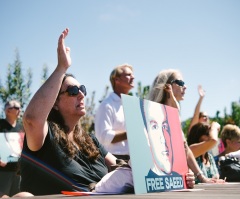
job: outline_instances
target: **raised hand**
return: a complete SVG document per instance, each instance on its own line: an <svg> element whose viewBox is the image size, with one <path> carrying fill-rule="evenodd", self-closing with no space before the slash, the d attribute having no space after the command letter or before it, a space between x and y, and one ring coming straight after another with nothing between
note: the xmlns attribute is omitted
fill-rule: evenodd
<svg viewBox="0 0 240 199"><path fill-rule="evenodd" d="M71 64L70 49L69 47L65 47L65 39L67 36L69 32L69 30L67 27L62 33L59 38L58 43L57 54L58 52L58 67L62 67L66 69L65 70L70 67Z"/></svg>
<svg viewBox="0 0 240 199"><path fill-rule="evenodd" d="M200 97L204 97L205 95L205 91L200 84L198 87L198 90Z"/></svg>

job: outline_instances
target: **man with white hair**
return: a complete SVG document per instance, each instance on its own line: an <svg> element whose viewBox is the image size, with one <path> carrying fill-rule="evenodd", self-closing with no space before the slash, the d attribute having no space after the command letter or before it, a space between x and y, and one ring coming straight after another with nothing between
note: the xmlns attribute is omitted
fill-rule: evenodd
<svg viewBox="0 0 240 199"><path fill-rule="evenodd" d="M11 196L19 192L20 175L17 173L18 169L18 162L16 161L12 161L8 162L1 160L1 156L0 159L0 195L6 194L7 195ZM5 119L0 119L0 133L4 133L6 138L6 134L23 132L23 128L21 123L18 120L20 114L21 108L21 107L20 103L16 100L11 100L6 103L4 108L5 114Z"/></svg>
<svg viewBox="0 0 240 199"><path fill-rule="evenodd" d="M98 109L95 116L95 128L96 136L100 142L106 149L108 151L118 158L118 159L129 160L129 150L128 146L126 129L122 103L121 94L128 94L130 90L134 87L134 80L133 69L131 65L127 64L122 64L113 69L110 75L110 80L112 87L113 91L107 98L103 100Z"/></svg>

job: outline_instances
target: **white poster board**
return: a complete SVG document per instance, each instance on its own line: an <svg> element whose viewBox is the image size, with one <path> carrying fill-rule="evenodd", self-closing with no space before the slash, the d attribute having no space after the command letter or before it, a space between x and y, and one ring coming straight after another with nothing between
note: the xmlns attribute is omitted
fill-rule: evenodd
<svg viewBox="0 0 240 199"><path fill-rule="evenodd" d="M185 151L183 141L183 136L181 126L177 109L157 103L148 100L144 100L131 96L122 94L121 96L123 105L128 142L129 146L135 193L138 194L154 192L158 192L183 189L186 188L186 183L185 176L188 170Z"/></svg>

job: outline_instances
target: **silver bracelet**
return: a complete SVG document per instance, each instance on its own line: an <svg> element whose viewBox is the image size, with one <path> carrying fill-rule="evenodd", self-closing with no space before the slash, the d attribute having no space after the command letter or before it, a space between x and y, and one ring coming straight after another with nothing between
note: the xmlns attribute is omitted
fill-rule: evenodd
<svg viewBox="0 0 240 199"><path fill-rule="evenodd" d="M197 179L200 175L203 175L203 172L201 171L199 172L195 175Z"/></svg>

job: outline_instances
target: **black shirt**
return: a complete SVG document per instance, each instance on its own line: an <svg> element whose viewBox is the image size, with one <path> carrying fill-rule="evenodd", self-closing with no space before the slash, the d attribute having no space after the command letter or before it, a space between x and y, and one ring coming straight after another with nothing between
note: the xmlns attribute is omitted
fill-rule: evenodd
<svg viewBox="0 0 240 199"><path fill-rule="evenodd" d="M18 122L17 123L15 127L14 128L11 124L10 125L6 119L0 119L0 130L1 134L3 132L19 132L23 130L22 124Z"/></svg>
<svg viewBox="0 0 240 199"><path fill-rule="evenodd" d="M70 191L79 190L75 188L78 187L83 191L88 191L87 187L91 183L100 181L103 176L107 174L108 169L105 163L105 156L107 155L107 151L103 147L98 141L94 135L91 135L95 145L97 146L100 152L100 157L96 161L92 162L83 154L80 152L72 159L68 158L61 148L54 140L53 134L51 129L49 126L49 130L42 147L39 151L35 152L31 151L28 147L26 137L25 137L21 159L21 177L22 175L21 188L20 186L21 191L27 191L35 195L39 195L60 194L64 190Z"/></svg>

